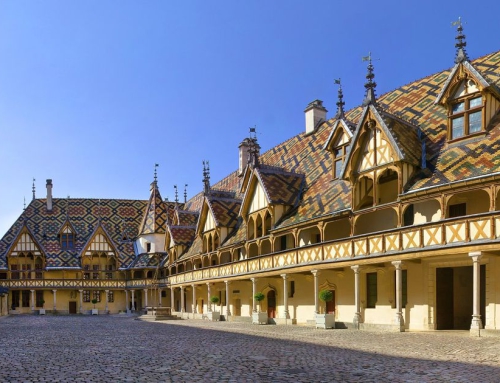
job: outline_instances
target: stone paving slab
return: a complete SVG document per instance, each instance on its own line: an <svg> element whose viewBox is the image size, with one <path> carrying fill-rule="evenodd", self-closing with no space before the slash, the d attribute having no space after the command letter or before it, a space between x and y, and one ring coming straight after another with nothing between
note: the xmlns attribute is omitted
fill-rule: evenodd
<svg viewBox="0 0 500 383"><path fill-rule="evenodd" d="M234 322L213 322L198 320L151 322L140 321L128 316L15 316L0 319L0 382L253 382L500 382L500 343L497 338L473 338L466 331L397 333L347 330L320 330L298 326L263 326Z"/></svg>

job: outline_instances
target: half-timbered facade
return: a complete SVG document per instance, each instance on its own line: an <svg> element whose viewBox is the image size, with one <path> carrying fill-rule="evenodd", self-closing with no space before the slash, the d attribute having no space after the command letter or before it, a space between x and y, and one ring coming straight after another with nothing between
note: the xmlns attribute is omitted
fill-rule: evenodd
<svg viewBox="0 0 500 383"><path fill-rule="evenodd" d="M333 313L338 327L370 328L377 327L396 330L469 329L474 335L500 329L500 157L500 51L470 61L460 26L454 67L419 80L377 97L373 64L369 61L365 99L360 106L345 112L341 87L335 117L328 119L321 101L317 100L306 107L306 130L262 154L255 135L245 138L235 153L235 171L211 186L208 163L204 163L204 189L190 200L170 202L162 200L155 175L148 200L52 199L52 181L47 181L47 198L34 198L0 242L0 285L3 289L2 315L39 312L90 313L93 298L100 313L141 310L149 306L165 306L184 318L211 318L217 310L225 320L250 320L256 311L266 312L268 323L314 325L316 314ZM332 290L334 300L325 304L317 298L320 290ZM258 291L265 295L260 303L253 298ZM210 302L212 296L220 298L216 306Z"/></svg>

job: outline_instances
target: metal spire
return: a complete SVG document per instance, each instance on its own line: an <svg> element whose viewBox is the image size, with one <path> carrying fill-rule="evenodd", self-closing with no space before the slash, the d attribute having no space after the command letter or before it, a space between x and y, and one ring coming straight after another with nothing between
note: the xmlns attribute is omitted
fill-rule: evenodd
<svg viewBox="0 0 500 383"><path fill-rule="evenodd" d="M345 118L344 109L345 103L343 100L343 94L342 90L341 79L340 78L334 80L334 84L335 84L339 85L338 94L338 100L336 104L337 106L337 112L335 117L338 119L343 119Z"/></svg>
<svg viewBox="0 0 500 383"><path fill-rule="evenodd" d="M23 210L24 212L26 209L26 197L24 197Z"/></svg>
<svg viewBox="0 0 500 383"><path fill-rule="evenodd" d="M208 161L203 161L203 176L204 190L204 194L206 195L210 193L210 176L209 161L207 160Z"/></svg>
<svg viewBox="0 0 500 383"><path fill-rule="evenodd" d="M259 158L258 160L260 146L258 145L257 141L256 126L249 128L250 137L249 138L249 143L248 162L251 166L255 168L259 166Z"/></svg>
<svg viewBox="0 0 500 383"><path fill-rule="evenodd" d="M184 203L187 203L187 190L188 184L185 184L184 187Z"/></svg>
<svg viewBox="0 0 500 383"><path fill-rule="evenodd" d="M374 73L374 67L372 63L372 59L371 52L369 52L369 55L362 58L362 61L368 61L369 63L367 68L368 72L366 76L367 82L365 83L366 95L363 105L376 104L375 89L377 84L373 80L375 76Z"/></svg>
<svg viewBox="0 0 500 383"><path fill-rule="evenodd" d="M175 195L175 202L177 205L178 201L178 190L177 185L174 185Z"/></svg>
<svg viewBox="0 0 500 383"><path fill-rule="evenodd" d="M460 16L457 21L452 22L452 26L457 26L457 35L455 38L457 42L455 44L456 50L457 48L455 59L455 63L459 63L470 60L469 59L465 49L466 45L465 37L466 37L463 33L463 25Z"/></svg>
<svg viewBox="0 0 500 383"><path fill-rule="evenodd" d="M154 168L154 181L155 185L157 181L157 167L160 165L157 163L155 163Z"/></svg>
<svg viewBox="0 0 500 383"><path fill-rule="evenodd" d="M35 180L36 182L35 178L33 178L32 189L33 199L34 201L36 197L35 196Z"/></svg>

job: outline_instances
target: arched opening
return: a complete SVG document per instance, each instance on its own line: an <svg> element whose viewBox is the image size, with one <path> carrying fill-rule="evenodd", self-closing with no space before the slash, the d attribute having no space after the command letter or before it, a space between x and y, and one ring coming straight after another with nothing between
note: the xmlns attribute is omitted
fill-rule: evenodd
<svg viewBox="0 0 500 383"><path fill-rule="evenodd" d="M345 238L349 237L351 232L351 224L349 218L343 218L338 220L327 223L324 230L324 241L328 241L333 240Z"/></svg>
<svg viewBox="0 0 500 383"><path fill-rule="evenodd" d="M267 294L267 307L268 317L271 318L275 318L276 316L276 294L275 290L269 290Z"/></svg>
<svg viewBox="0 0 500 383"><path fill-rule="evenodd" d="M258 238L262 237L263 233L263 223L261 215L259 214L256 219L256 237Z"/></svg>
<svg viewBox="0 0 500 383"><path fill-rule="evenodd" d="M488 193L483 190L475 190L473 191L456 194L448 200L447 207L447 218L451 218L488 212L490 205L490 198Z"/></svg>
<svg viewBox="0 0 500 383"><path fill-rule="evenodd" d="M182 263L178 265L177 272L180 273L184 272L185 270L185 268L184 263L183 265Z"/></svg>
<svg viewBox="0 0 500 383"><path fill-rule="evenodd" d="M189 261L187 261L185 265L186 269L186 271L191 271L193 268L193 264L191 260Z"/></svg>
<svg viewBox="0 0 500 383"><path fill-rule="evenodd" d="M226 264L231 262L231 253L228 251L221 253L220 262L222 264Z"/></svg>
<svg viewBox="0 0 500 383"><path fill-rule="evenodd" d="M266 212L264 222L264 235L266 236L270 234L270 232L272 224L271 216L269 212L267 210Z"/></svg>
<svg viewBox="0 0 500 383"><path fill-rule="evenodd" d="M248 230L247 237L248 240L255 239L254 224L254 219L253 217L249 217L247 225Z"/></svg>
<svg viewBox="0 0 500 383"><path fill-rule="evenodd" d="M287 234L285 235L277 236L275 240L275 251L281 251L294 248L295 247L294 238L292 234Z"/></svg>
<svg viewBox="0 0 500 383"><path fill-rule="evenodd" d="M261 247L261 254L263 255L272 253L271 242L269 239L265 239L264 241L263 239L260 245Z"/></svg>
<svg viewBox="0 0 500 383"><path fill-rule="evenodd" d="M258 251L258 247L256 243L251 243L248 248L249 255L250 259L251 257L255 257L259 255Z"/></svg>
<svg viewBox="0 0 500 383"><path fill-rule="evenodd" d="M388 169L381 173L377 180L377 192L378 204L383 204L393 202L397 200L399 192L398 189L398 173L392 169Z"/></svg>
<svg viewBox="0 0 500 383"><path fill-rule="evenodd" d="M319 229L315 226L310 228L301 230L298 237L299 243L299 247L313 244L321 242L321 237Z"/></svg>
<svg viewBox="0 0 500 383"><path fill-rule="evenodd" d="M205 268L210 266L210 262L209 257L204 257L202 260L202 267Z"/></svg>
<svg viewBox="0 0 500 383"><path fill-rule="evenodd" d="M365 176L366 177L361 177L355 187L355 193L354 197L356 210L372 207L374 203L373 198L373 180Z"/></svg>
<svg viewBox="0 0 500 383"><path fill-rule="evenodd" d="M135 270L134 273L134 279L141 279L144 277L144 273L143 270Z"/></svg>
<svg viewBox="0 0 500 383"><path fill-rule="evenodd" d="M392 229L397 227L397 215L394 209L389 208L381 210L361 215L357 219L355 224L354 233L356 235L364 234L386 230Z"/></svg>

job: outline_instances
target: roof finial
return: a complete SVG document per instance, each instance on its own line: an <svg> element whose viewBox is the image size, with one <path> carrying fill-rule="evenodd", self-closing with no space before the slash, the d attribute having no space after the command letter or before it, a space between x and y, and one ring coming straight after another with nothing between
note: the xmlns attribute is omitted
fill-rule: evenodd
<svg viewBox="0 0 500 383"><path fill-rule="evenodd" d="M24 212L26 209L26 197L24 197L23 210Z"/></svg>
<svg viewBox="0 0 500 383"><path fill-rule="evenodd" d="M157 167L160 165L157 163L155 163L154 168L154 181L155 185L157 181Z"/></svg>
<svg viewBox="0 0 500 383"><path fill-rule="evenodd" d="M210 193L210 176L209 161L207 160L208 161L203 161L203 176L204 190L204 194L206 195Z"/></svg>
<svg viewBox="0 0 500 383"><path fill-rule="evenodd" d="M35 181L36 181L34 177L33 178L32 188L33 200L36 198L35 195Z"/></svg>
<svg viewBox="0 0 500 383"><path fill-rule="evenodd" d="M177 185L174 185L175 195L175 202L177 205L178 201L178 190Z"/></svg>
<svg viewBox="0 0 500 383"><path fill-rule="evenodd" d="M458 41L455 44L456 50L457 48L455 59L455 63L459 63L470 60L469 59L465 49L466 45L465 37L466 37L463 33L463 25L460 16L457 21L452 22L452 26L457 26L457 36L454 38Z"/></svg>
<svg viewBox="0 0 500 383"><path fill-rule="evenodd" d="M339 78L334 80L334 84L335 84L339 85L338 94L338 100L336 104L337 106L337 112L335 117L338 119L342 119L345 118L344 109L345 103L343 100L343 94L342 90L341 79Z"/></svg>
<svg viewBox="0 0 500 383"><path fill-rule="evenodd" d="M184 203L187 203L187 190L188 184L185 184L184 187Z"/></svg>
<svg viewBox="0 0 500 383"><path fill-rule="evenodd" d="M372 56L370 51L368 56L362 57L362 61L368 61L369 63L367 68L368 72L366 76L367 82L365 83L366 95L363 105L376 104L375 95L375 89L377 84L373 80L375 76L374 73L374 67L372 63Z"/></svg>

